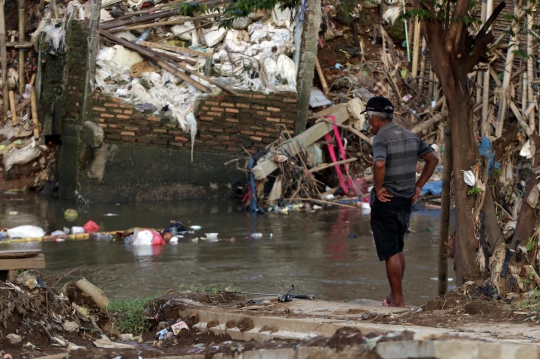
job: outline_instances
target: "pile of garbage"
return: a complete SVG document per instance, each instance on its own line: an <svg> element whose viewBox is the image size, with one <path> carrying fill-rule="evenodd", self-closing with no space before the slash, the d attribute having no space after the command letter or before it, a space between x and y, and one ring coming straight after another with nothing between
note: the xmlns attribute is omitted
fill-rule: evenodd
<svg viewBox="0 0 540 359"><path fill-rule="evenodd" d="M242 199L249 211L263 213L269 212L285 214L295 211L305 211L312 212L328 207L338 206L370 210L370 194L373 183L372 162L372 136L365 125L364 115L359 115L365 108L365 102L359 98L354 98L347 103L334 106L313 114L310 118L310 126L306 131L293 138L284 133L278 141L271 144L247 161L246 168L249 174L249 180ZM438 197L441 193L440 166L421 195ZM423 124L412 128L412 132L422 135ZM436 153L439 149L436 144L431 144ZM420 162L417 170L419 176L422 166Z"/></svg>
<svg viewBox="0 0 540 359"><path fill-rule="evenodd" d="M97 59L96 85L103 93L112 94L134 104L136 109L153 113L169 114L176 118L184 131L196 135L197 125L193 113L195 100L202 93L214 92L219 88L232 93L238 89L264 92L275 91L296 91L296 67L291 57L294 51L293 31L286 13L279 16L274 11L271 16L264 13L253 13L248 17L234 21L232 30L218 27L222 16L218 11L196 12L189 16L179 16L179 4L169 4L163 3L151 9L140 10L140 5L128 8L118 4L102 7L100 29L102 41ZM124 26L126 20L137 25ZM161 14L158 21L154 20Z"/></svg>
<svg viewBox="0 0 540 359"><path fill-rule="evenodd" d="M38 346L47 343L54 346L75 349L79 347L73 343L74 337L81 336L88 339L101 340L103 334L113 335L117 331L109 320L106 311L109 301L103 292L97 287L83 278L74 282L68 282L61 288L55 287L62 278L52 282L46 283L40 274L24 270L13 282L0 282L0 299L3 304L0 310L0 325L3 335L1 339L5 343L0 346L4 349L21 343L30 350L40 350Z"/></svg>
<svg viewBox="0 0 540 359"><path fill-rule="evenodd" d="M126 247L137 248L154 247L158 247L167 244L176 245L182 242L192 242L197 243L201 241L214 242L222 241L235 242L236 237L220 237L218 233L201 233L202 226L198 225L187 226L180 221L173 220L164 228L160 229L140 227L136 227L121 231L103 231L96 222L89 220L82 226L65 227L47 234L41 227L30 225L22 225L0 231L0 244L7 244L33 242L62 242L76 240L113 241L120 241L125 243ZM273 233L265 234L258 232L254 232L243 238L249 240L272 239ZM320 205L316 206L316 210L321 209ZM75 218L71 211L69 215Z"/></svg>

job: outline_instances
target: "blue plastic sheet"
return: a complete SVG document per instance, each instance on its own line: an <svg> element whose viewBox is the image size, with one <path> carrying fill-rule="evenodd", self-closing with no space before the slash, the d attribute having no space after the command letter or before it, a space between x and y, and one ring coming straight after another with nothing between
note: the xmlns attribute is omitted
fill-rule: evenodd
<svg viewBox="0 0 540 359"><path fill-rule="evenodd" d="M440 181L434 181L426 183L423 187L420 193L420 196L429 195L441 195L442 191L442 180L438 180Z"/></svg>

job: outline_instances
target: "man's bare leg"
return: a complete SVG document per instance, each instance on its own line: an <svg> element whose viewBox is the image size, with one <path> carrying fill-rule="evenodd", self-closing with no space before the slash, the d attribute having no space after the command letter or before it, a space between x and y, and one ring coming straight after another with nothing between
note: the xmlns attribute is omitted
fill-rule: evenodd
<svg viewBox="0 0 540 359"><path fill-rule="evenodd" d="M405 261L403 252L399 252L401 253L398 253L401 265L401 271L402 269L401 278L402 280L404 276L405 266ZM391 290L387 298L388 303L391 304L394 302L392 290Z"/></svg>
<svg viewBox="0 0 540 359"><path fill-rule="evenodd" d="M399 253L394 255L386 260L386 267L387 275L391 289L392 301L389 306L401 307L405 307L404 299L402 289L402 279L404 272L404 266L402 266L402 262L404 265L404 260L403 253Z"/></svg>

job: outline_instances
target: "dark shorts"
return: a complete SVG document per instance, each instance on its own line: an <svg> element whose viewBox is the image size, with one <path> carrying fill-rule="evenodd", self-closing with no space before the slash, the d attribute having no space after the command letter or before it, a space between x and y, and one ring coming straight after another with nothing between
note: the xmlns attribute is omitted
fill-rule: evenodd
<svg viewBox="0 0 540 359"><path fill-rule="evenodd" d="M403 251L404 243L404 236L408 228L412 205L412 200L403 198L393 197L390 202L382 202L376 199L371 208L371 225L378 256L381 261L388 259L394 255Z"/></svg>

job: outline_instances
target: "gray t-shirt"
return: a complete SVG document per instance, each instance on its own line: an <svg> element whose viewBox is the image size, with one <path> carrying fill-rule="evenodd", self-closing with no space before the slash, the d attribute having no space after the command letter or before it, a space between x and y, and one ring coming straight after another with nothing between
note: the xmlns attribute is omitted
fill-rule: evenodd
<svg viewBox="0 0 540 359"><path fill-rule="evenodd" d="M385 174L383 185L387 190L391 194L395 197L408 198L412 198L415 192L417 160L434 150L413 133L400 127L394 122L389 122L379 130L373 141L373 163L379 160L385 161ZM376 195L374 188L371 195L372 203Z"/></svg>

